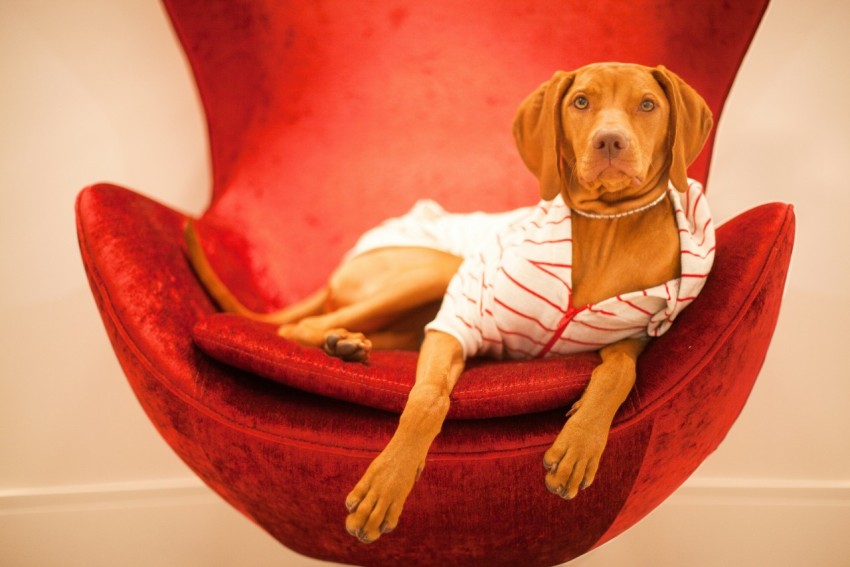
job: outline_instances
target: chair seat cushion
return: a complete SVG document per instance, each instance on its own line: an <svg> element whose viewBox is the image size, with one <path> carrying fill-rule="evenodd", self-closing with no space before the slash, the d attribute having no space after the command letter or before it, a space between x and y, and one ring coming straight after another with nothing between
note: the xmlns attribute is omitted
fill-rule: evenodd
<svg viewBox="0 0 850 567"><path fill-rule="evenodd" d="M708 361L724 337L733 330L763 285L764 274L771 270L778 243L790 237L790 206L772 203L753 209L722 225L717 232L717 250L714 268L700 296L678 319L671 332L653 341L639 361L637 386L617 417L618 422L631 419L642 410L672 395L676 388ZM373 352L368 364L346 363L328 356L320 349L303 347L278 336L273 326L248 320L239 316L219 313L201 318L193 328L194 343L208 355L224 363L302 390L395 413L402 411L415 376L416 353L397 351ZM580 397L600 359L594 352L575 355L524 361L471 360L452 395L449 419L479 419L520 415L568 407Z"/></svg>
<svg viewBox="0 0 850 567"><path fill-rule="evenodd" d="M219 313L205 317L196 324L193 331L195 343L210 356L228 364L278 382L307 391L396 413L402 411L415 376L416 353L403 351L373 351L367 364L347 363L327 355L321 349L304 347L278 336L274 326L249 320L236 315ZM598 355L589 353L567 357L528 361L514 361L470 360L462 379L453 392L449 418L456 419L475 419L527 414L569 405L579 397L589 380L592 369L598 362Z"/></svg>

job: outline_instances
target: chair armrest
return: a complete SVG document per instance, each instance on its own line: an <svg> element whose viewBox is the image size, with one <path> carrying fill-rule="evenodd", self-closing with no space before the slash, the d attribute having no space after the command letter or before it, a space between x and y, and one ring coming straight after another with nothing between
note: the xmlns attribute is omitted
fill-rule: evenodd
<svg viewBox="0 0 850 567"><path fill-rule="evenodd" d="M214 306L198 282L182 251L181 231L186 216L137 193L114 185L98 184L86 188L78 196L76 206L78 241L92 291L114 346L131 349L155 368L168 368L170 375L180 382L174 385L185 392L195 392L197 373L191 369L197 362L198 356L191 339L191 329L197 319L214 311Z"/></svg>

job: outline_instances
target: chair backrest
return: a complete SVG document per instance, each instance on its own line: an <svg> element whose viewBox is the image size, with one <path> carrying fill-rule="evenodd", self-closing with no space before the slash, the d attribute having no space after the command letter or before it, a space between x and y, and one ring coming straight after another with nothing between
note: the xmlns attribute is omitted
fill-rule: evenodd
<svg viewBox="0 0 850 567"><path fill-rule="evenodd" d="M205 217L209 233L228 227L231 242L249 243L236 261L255 274L248 288L269 304L287 303L318 285L361 231L384 218L405 211L418 197L433 197L450 210L499 210L536 202L536 182L520 162L511 134L512 117L520 101L557 69L571 69L595 61L621 61L668 66L701 92L718 119L735 75L765 9L768 0L674 2L667 0L577 2L544 0L380 0L360 3L346 0L164 0L192 67L208 119L214 183L212 204ZM706 180L713 136L689 175Z"/></svg>

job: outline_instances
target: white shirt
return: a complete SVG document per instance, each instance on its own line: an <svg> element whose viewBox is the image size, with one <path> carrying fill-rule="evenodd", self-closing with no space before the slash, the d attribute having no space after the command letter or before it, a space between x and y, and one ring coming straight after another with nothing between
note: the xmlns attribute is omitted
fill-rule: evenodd
<svg viewBox="0 0 850 567"><path fill-rule="evenodd" d="M530 358L595 350L626 338L657 337L667 331L679 313L694 300L704 285L714 259L715 233L710 212L700 184L690 179L688 192L681 194L672 188L668 191L679 230L681 255L681 276L648 289L631 292L578 308L572 307L572 243L571 212L561 197L528 209L477 249L477 253L466 258L450 283L439 313L425 329L441 331L454 337L461 343L465 357L486 355L497 358Z"/></svg>

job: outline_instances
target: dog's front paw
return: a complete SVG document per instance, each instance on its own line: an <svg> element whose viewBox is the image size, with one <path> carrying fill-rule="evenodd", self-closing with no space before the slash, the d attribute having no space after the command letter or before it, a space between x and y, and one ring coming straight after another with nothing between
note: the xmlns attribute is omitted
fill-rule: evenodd
<svg viewBox="0 0 850 567"><path fill-rule="evenodd" d="M405 502L421 471L422 465L412 465L402 457L388 455L386 450L373 461L360 481L346 498L345 504L349 514L346 519L346 531L363 543L372 543L384 534L390 533L396 528Z"/></svg>
<svg viewBox="0 0 850 567"><path fill-rule="evenodd" d="M544 455L544 465L547 471L545 482L549 490L565 499L573 499L580 491L590 486L594 480L607 440L608 426L590 421L584 421L576 416L569 419L552 446Z"/></svg>
<svg viewBox="0 0 850 567"><path fill-rule="evenodd" d="M343 329L337 329L327 332L324 338L324 349L329 355L337 357L347 362L365 362L368 358L369 354L372 349L372 343L361 333L353 333Z"/></svg>

